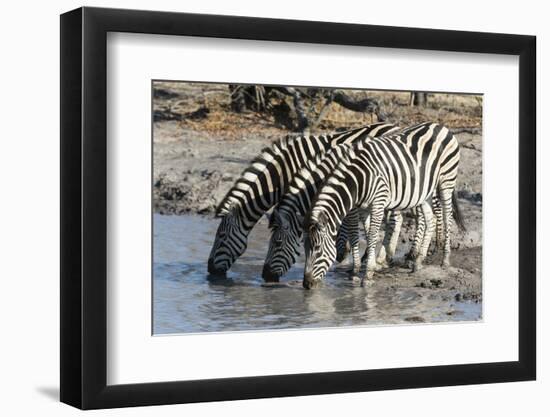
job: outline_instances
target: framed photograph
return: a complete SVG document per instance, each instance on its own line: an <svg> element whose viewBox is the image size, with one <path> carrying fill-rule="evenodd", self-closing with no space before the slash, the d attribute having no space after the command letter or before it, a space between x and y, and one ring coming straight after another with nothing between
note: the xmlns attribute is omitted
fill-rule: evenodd
<svg viewBox="0 0 550 417"><path fill-rule="evenodd" d="M535 380L536 374L536 222L535 37L529 36L289 20L93 8L81 8L61 15L61 401L85 409Z"/></svg>

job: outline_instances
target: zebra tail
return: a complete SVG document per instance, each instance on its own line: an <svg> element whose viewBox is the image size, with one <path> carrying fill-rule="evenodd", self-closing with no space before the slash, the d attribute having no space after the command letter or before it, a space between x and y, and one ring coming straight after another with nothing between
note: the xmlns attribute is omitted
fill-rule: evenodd
<svg viewBox="0 0 550 417"><path fill-rule="evenodd" d="M459 229L463 232L467 230L465 226L463 214L461 209L458 203L456 190L454 191L453 192L452 198L453 212L453 217Z"/></svg>

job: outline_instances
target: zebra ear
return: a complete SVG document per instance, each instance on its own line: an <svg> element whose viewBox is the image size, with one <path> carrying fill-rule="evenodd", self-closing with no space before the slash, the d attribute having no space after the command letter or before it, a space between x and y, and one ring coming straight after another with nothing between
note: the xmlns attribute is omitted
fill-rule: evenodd
<svg viewBox="0 0 550 417"><path fill-rule="evenodd" d="M216 210L216 212L215 216L219 218L226 216L227 215L231 213L229 212L235 211L234 202L229 198L224 198L218 206Z"/></svg>
<svg viewBox="0 0 550 417"><path fill-rule="evenodd" d="M215 216L216 218L220 218L225 216L228 214L228 210L227 208L223 206L219 206L216 211Z"/></svg>
<svg viewBox="0 0 550 417"><path fill-rule="evenodd" d="M320 228L324 229L327 225L328 223L328 219L325 212L321 212L318 217L318 223L320 227Z"/></svg>

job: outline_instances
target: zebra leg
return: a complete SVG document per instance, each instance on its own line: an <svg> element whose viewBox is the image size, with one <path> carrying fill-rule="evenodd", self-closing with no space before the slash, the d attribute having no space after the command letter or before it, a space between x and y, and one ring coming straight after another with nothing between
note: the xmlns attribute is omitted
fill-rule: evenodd
<svg viewBox="0 0 550 417"><path fill-rule="evenodd" d="M443 233L444 233L443 220L443 214L441 204L439 199L437 196L433 196L432 202L433 212L436 218L436 235L435 252L442 248L444 242L444 238Z"/></svg>
<svg viewBox="0 0 550 417"><path fill-rule="evenodd" d="M425 201L420 207L420 211L423 221L425 225L420 247L418 255L415 260L413 271L419 271L422 267L422 263L426 256L429 248L434 228L433 219L433 214L430 202Z"/></svg>
<svg viewBox="0 0 550 417"><path fill-rule="evenodd" d="M380 248L378 254L376 258L376 263L375 270L380 270L389 266L386 262L386 241L387 237L391 235L387 230L390 226L390 219L391 213L389 210L385 215L386 230L383 231L382 236L382 241L383 243Z"/></svg>
<svg viewBox="0 0 550 417"><path fill-rule="evenodd" d="M416 259L420 251L421 243L424 235L424 231L426 226L422 212L418 207L412 208L413 212L415 221L415 233L414 237L413 242L409 251L405 258L406 260L413 261Z"/></svg>
<svg viewBox="0 0 550 417"><path fill-rule="evenodd" d="M336 244L337 251L336 262L340 263L346 260L351 250L351 248L348 237L349 233L346 218L344 218L343 222L337 235Z"/></svg>
<svg viewBox="0 0 550 417"><path fill-rule="evenodd" d="M393 256L394 258L403 218L400 211L389 211L386 220L386 230L383 241L383 244L380 250L376 261L379 266L386 267L393 265Z"/></svg>
<svg viewBox="0 0 550 417"><path fill-rule="evenodd" d="M362 264L366 263L368 255L368 237L370 226L370 212L362 212L361 215L361 222L362 222L365 235L367 242L367 247L361 259Z"/></svg>
<svg viewBox="0 0 550 417"><path fill-rule="evenodd" d="M370 215L370 222L367 239L367 250L366 252L367 258L365 275L361 281L361 286L367 286L372 285L373 281L374 269L376 262L376 248L378 241L378 235L381 223L383 219L384 213L383 205L372 209Z"/></svg>
<svg viewBox="0 0 550 417"><path fill-rule="evenodd" d="M400 211L392 211L389 218L390 230L389 228L390 236L387 240L385 236L385 241L387 241L386 254L386 260L387 264L391 266L393 263L393 258L394 258L398 242L403 219L402 215ZM386 237L388 234L386 232Z"/></svg>
<svg viewBox="0 0 550 417"><path fill-rule="evenodd" d="M452 200L453 188L446 188L439 191L439 196L443 214L444 243L444 252L442 264L441 264L443 268L447 268L450 264L450 226L452 215Z"/></svg>
<svg viewBox="0 0 550 417"><path fill-rule="evenodd" d="M359 229L358 231L359 216L358 211L354 209L345 217L344 222L346 223L346 227L348 235L348 240L350 244L351 248L353 263L352 274L356 276L359 272L361 267L361 261L359 253Z"/></svg>

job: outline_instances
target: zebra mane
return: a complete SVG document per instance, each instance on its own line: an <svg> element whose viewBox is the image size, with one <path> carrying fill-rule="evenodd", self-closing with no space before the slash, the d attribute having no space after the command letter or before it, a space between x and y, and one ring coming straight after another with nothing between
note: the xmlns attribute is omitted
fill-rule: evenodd
<svg viewBox="0 0 550 417"><path fill-rule="evenodd" d="M252 160L247 168L243 170L241 174L229 191L226 194L218 206L216 212L216 216L222 216L241 206L241 202L234 194L238 188L238 184L243 181L244 178L247 173L252 173L256 176L256 171L253 167L256 162L268 166L275 155L281 155L289 149L302 136L286 135L285 137L277 139L271 143L271 145L263 148L257 156Z"/></svg>

